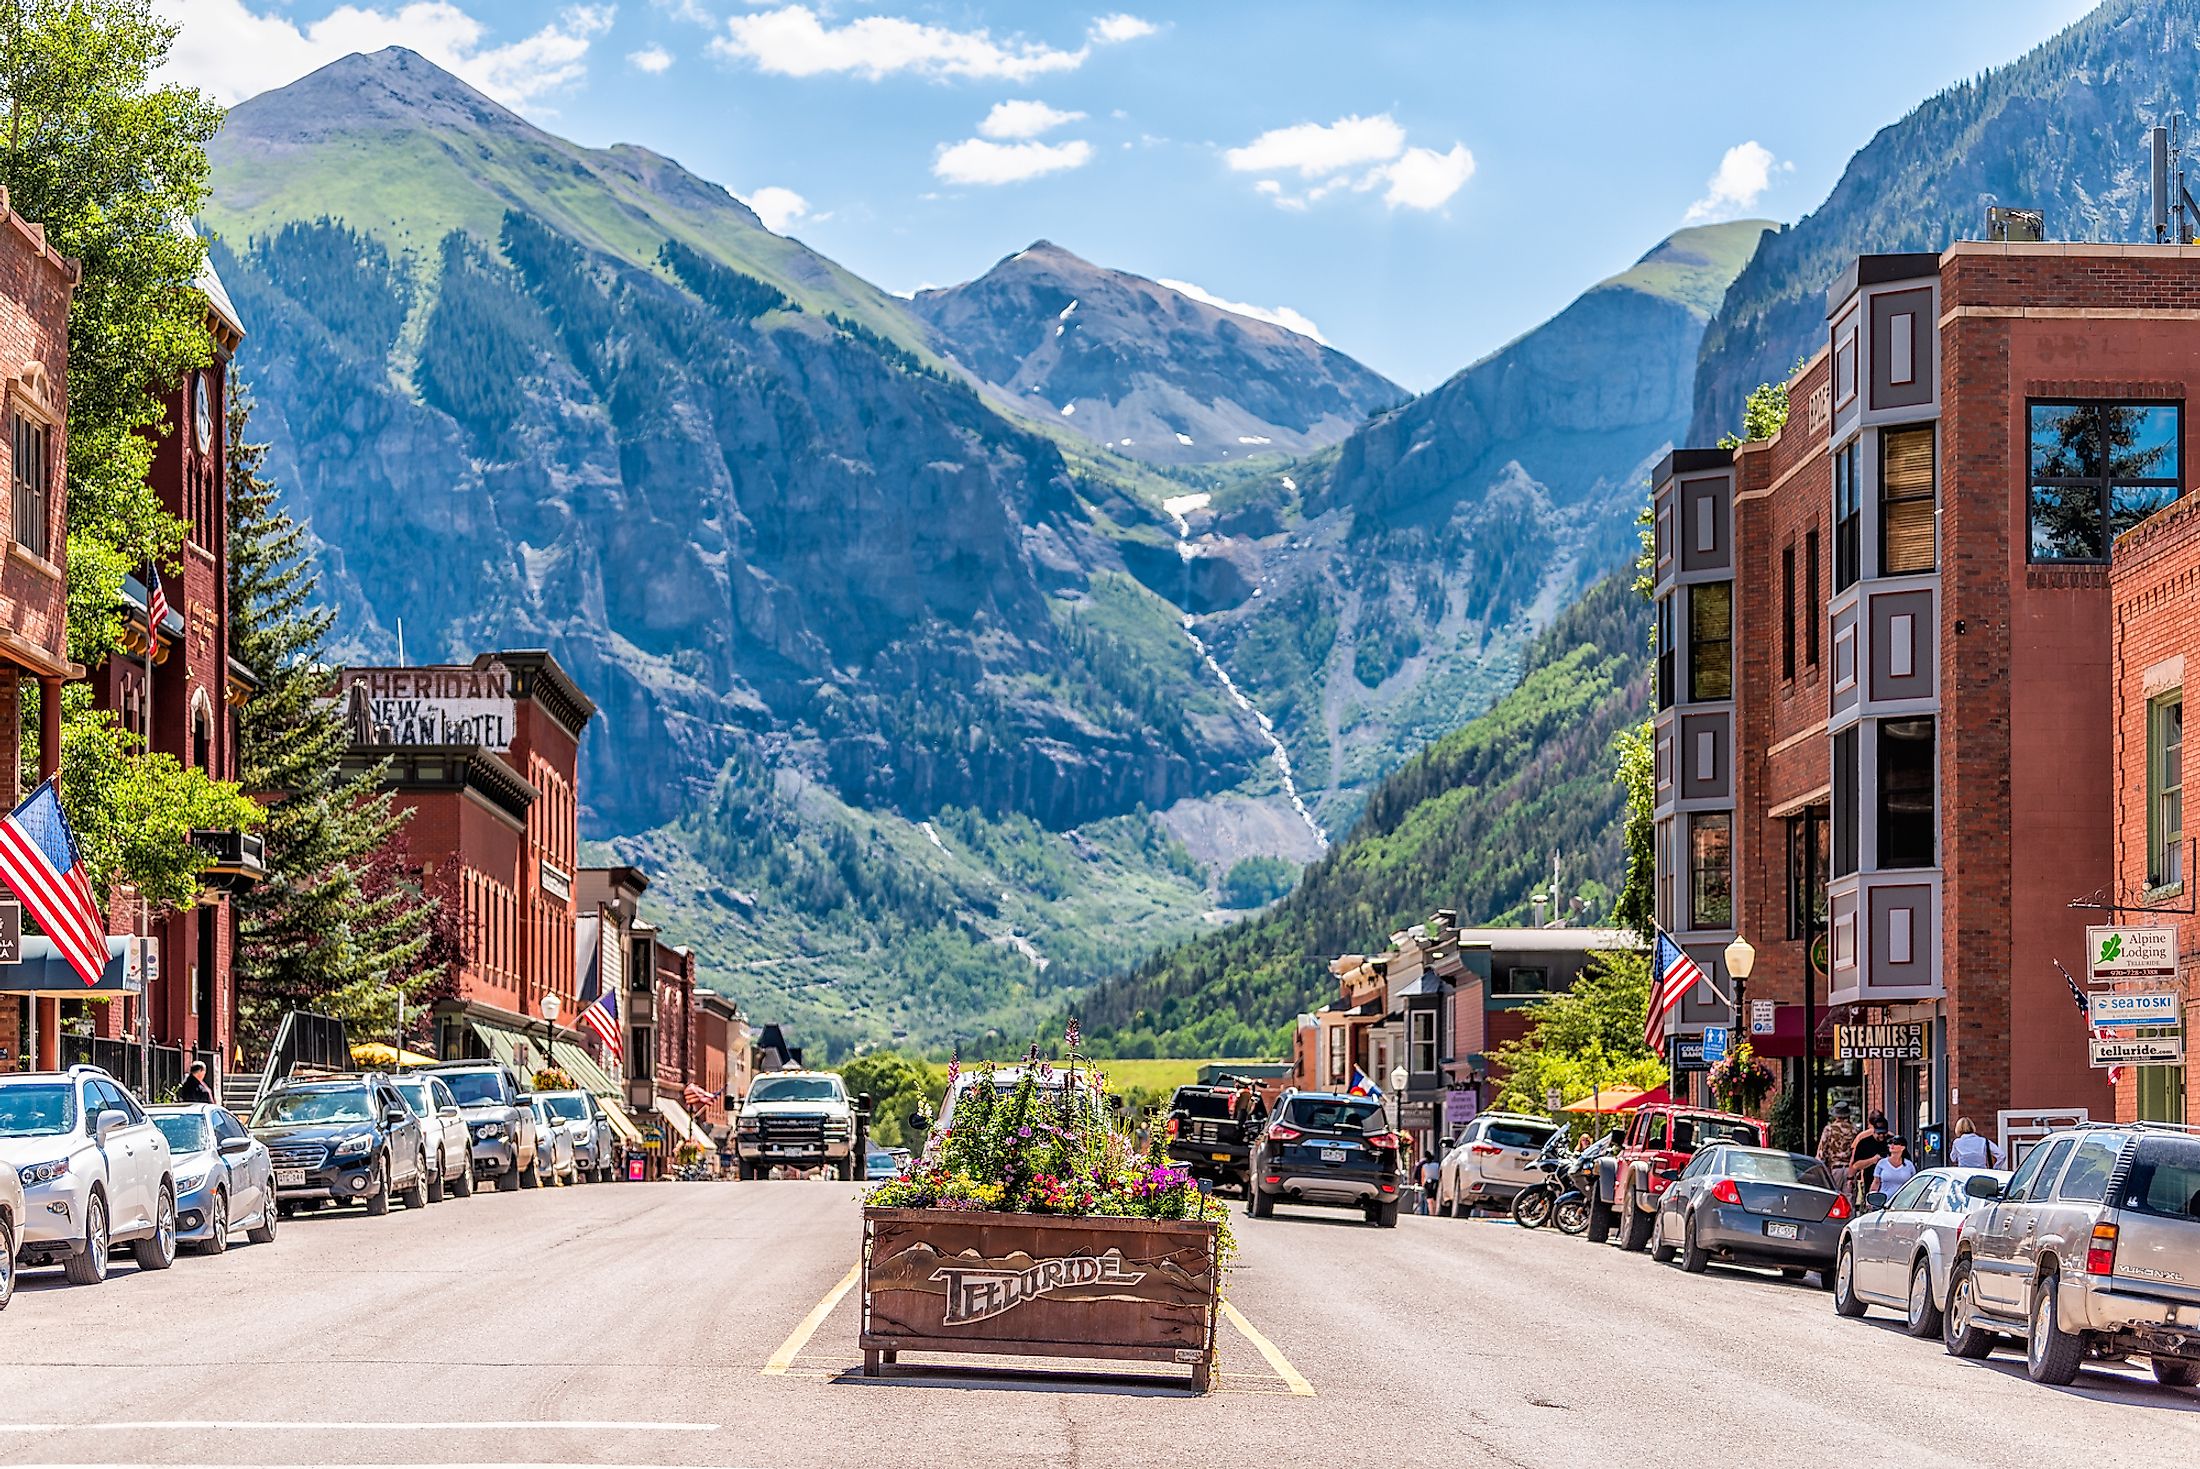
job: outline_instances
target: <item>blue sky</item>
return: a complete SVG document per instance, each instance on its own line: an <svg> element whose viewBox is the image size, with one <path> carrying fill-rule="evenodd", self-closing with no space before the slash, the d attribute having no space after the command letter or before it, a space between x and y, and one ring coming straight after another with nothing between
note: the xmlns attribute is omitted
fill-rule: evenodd
<svg viewBox="0 0 2200 1469"><path fill-rule="evenodd" d="M350 51L405 43L450 67L549 129L591 145L633 141L666 154L757 204L774 224L892 291L958 282L1042 236L1097 262L1192 285L1228 302L1293 312L1330 342L1417 391L1539 322L1693 217L1799 217L1821 201L1856 148L1935 90L2021 54L2091 8L2084 0L1850 0L1835 9L1754 3L1273 3L1184 7L825 0L154 0L184 26L172 70L233 102ZM1898 26L1911 42L1835 72L1842 43Z"/></svg>

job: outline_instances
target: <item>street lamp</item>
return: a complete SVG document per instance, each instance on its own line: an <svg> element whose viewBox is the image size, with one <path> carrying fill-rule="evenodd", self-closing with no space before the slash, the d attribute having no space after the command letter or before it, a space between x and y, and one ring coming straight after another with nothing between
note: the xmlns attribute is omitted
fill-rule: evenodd
<svg viewBox="0 0 2200 1469"><path fill-rule="evenodd" d="M1756 951L1746 938L1738 934L1724 950L1724 959L1727 972L1733 983L1734 1030L1741 1034L1746 1023L1745 995L1747 983L1753 970Z"/></svg>
<svg viewBox="0 0 2200 1469"><path fill-rule="evenodd" d="M1405 1132L1403 1111L1405 1091L1410 1079L1410 1074L1405 1065L1401 1064L1393 1068L1389 1078L1396 1110L1397 1130L1403 1139Z"/></svg>

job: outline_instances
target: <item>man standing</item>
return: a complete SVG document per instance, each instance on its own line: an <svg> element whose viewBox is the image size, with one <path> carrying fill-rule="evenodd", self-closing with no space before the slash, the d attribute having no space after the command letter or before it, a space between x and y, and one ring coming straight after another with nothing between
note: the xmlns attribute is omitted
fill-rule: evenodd
<svg viewBox="0 0 2200 1469"><path fill-rule="evenodd" d="M1873 1174L1880 1160L1888 1156L1889 1127L1884 1113L1874 1111L1869 1116L1869 1126L1857 1135L1852 1151L1848 1183L1852 1203L1861 1203L1865 1194L1873 1189Z"/></svg>
<svg viewBox="0 0 2200 1469"><path fill-rule="evenodd" d="M178 1088L176 1098L179 1103L212 1103L216 1098L206 1080L206 1067L204 1062L193 1060L186 1076Z"/></svg>
<svg viewBox="0 0 2200 1469"><path fill-rule="evenodd" d="M1836 1189L1845 1193L1847 1180L1858 1130L1852 1119L1852 1106L1846 1099L1833 1102L1831 1120L1825 1125L1817 1142L1816 1155L1831 1175Z"/></svg>

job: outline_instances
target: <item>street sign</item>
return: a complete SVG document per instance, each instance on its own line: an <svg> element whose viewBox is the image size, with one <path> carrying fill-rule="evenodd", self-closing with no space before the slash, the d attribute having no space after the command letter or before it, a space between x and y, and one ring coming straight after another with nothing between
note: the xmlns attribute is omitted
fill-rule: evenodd
<svg viewBox="0 0 2200 1469"><path fill-rule="evenodd" d="M1477 1115L1479 1098L1477 1089L1471 1086L1447 1088L1444 1100L1444 1125L1447 1135L1454 1135Z"/></svg>
<svg viewBox="0 0 2200 1469"><path fill-rule="evenodd" d="M0 964L12 965L21 963L22 954L21 905L14 901L0 901Z"/></svg>
<svg viewBox="0 0 2200 1469"><path fill-rule="evenodd" d="M1838 1025L1834 1026L1835 1060L1867 1059L1924 1060L1926 1055L1925 1042L1926 1025L1922 1022L1903 1022L1887 1024L1861 1025Z"/></svg>
<svg viewBox="0 0 2200 1469"><path fill-rule="evenodd" d="M2146 984L2165 987L2177 977L2177 930L2171 927L2088 926L2088 976L2095 984Z"/></svg>
<svg viewBox="0 0 2200 1469"><path fill-rule="evenodd" d="M2128 1065L2181 1065L2186 1057L2182 1035L2148 1038L2089 1039L2089 1060L2092 1067L2099 1069Z"/></svg>
<svg viewBox="0 0 2200 1469"><path fill-rule="evenodd" d="M2181 1021L2182 995L2175 989L2095 991L2088 996L2090 1023L2096 1027L2174 1027Z"/></svg>
<svg viewBox="0 0 2200 1469"><path fill-rule="evenodd" d="M1750 1032L1752 1036L1770 1036L1776 1032L1776 1006L1772 1000L1752 1000L1750 1004Z"/></svg>
<svg viewBox="0 0 2200 1469"><path fill-rule="evenodd" d="M1673 1065L1681 1071L1700 1071L1708 1069L1708 1064L1704 1058L1704 1040L1698 1036L1681 1035L1673 1039Z"/></svg>
<svg viewBox="0 0 2200 1469"><path fill-rule="evenodd" d="M1703 1062L1707 1067L1716 1065L1726 1057L1729 1046L1729 1028L1724 1026L1707 1026L1702 1033L1701 1051Z"/></svg>
<svg viewBox="0 0 2200 1469"><path fill-rule="evenodd" d="M1547 1088L1545 1100L1547 1110L1556 1112L1563 1104L1563 1093L1558 1086L1554 1085Z"/></svg>

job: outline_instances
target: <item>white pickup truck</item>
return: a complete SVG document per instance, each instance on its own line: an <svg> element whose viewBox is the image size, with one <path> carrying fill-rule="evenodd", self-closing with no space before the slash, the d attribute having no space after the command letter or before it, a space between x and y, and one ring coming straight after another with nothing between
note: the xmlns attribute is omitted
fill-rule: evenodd
<svg viewBox="0 0 2200 1469"><path fill-rule="evenodd" d="M855 1179L858 1160L855 1154L856 1110L837 1074L790 1068L754 1079L735 1116L735 1138L740 1178L763 1178L775 1165L802 1170L825 1167L843 1181Z"/></svg>

